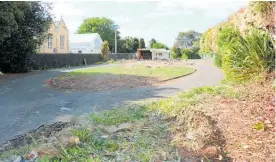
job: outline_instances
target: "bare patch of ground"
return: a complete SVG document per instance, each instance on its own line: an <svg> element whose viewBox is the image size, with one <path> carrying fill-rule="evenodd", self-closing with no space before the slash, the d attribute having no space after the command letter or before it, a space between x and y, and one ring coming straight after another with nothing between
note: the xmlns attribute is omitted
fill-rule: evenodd
<svg viewBox="0 0 276 162"><path fill-rule="evenodd" d="M266 162L275 161L275 125L274 121L275 115L275 97L274 90L272 87L272 80L265 81L238 86L235 88L240 94L239 98L234 98L217 96L216 98L206 100L201 106L201 108L206 110L205 114L212 117L216 124L215 124L221 132L224 139L223 149L227 156L231 157L232 161Z"/></svg>
<svg viewBox="0 0 276 162"><path fill-rule="evenodd" d="M68 89L86 91L112 91L116 90L127 89L144 86L153 86L158 85L164 82L169 80L178 78L179 77L174 78L164 79L164 77L139 76L135 75L130 75L122 74L118 75L112 74L99 74L97 75L76 75L62 76L54 78L48 81L47 84L55 88L64 89ZM141 61L133 60L119 60L119 66L131 68L132 67L143 66L149 68L169 67L178 66L188 67L193 68L194 61L170 60L154 60L156 61L148 60Z"/></svg>
<svg viewBox="0 0 276 162"><path fill-rule="evenodd" d="M128 75L120 75L104 74L100 74L102 75L92 76L84 75L68 76L60 78L56 78L52 79L54 86L65 89L85 90L96 91L112 91L121 89L125 89L137 87L142 86L153 86L153 84L159 81L159 79L151 77L138 76Z"/></svg>

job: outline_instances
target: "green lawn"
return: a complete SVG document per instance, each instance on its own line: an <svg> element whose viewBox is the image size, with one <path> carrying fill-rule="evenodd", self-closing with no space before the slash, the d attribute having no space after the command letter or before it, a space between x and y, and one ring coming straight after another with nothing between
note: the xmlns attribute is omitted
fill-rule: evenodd
<svg viewBox="0 0 276 162"><path fill-rule="evenodd" d="M156 77L164 79L167 79L176 77L191 73L195 70L194 69L181 66L169 67L164 67L152 68L154 67L149 68L142 66L131 67L115 66L112 66L108 67L102 67L83 69L77 70L73 72L72 72L68 75L76 75L80 74L89 75L110 74L124 74L128 75L145 76Z"/></svg>

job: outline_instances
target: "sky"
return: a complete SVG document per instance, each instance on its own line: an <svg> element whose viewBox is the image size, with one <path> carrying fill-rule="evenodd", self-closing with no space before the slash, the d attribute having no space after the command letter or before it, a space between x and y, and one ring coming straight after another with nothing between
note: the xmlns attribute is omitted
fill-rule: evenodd
<svg viewBox="0 0 276 162"><path fill-rule="evenodd" d="M237 11L242 7L247 5L248 1L230 1L204 0L200 1L196 0L174 1L169 0L157 1L137 1L133 0L101 1L85 1L81 0L69 1L53 1L53 8L52 12L55 20L60 20L61 16L65 22L70 33L75 33L85 18L96 17L106 17L112 19L115 23L119 25L120 37L131 36L140 38L144 38L147 46L150 39L154 38L158 41L167 45L170 47L174 44L176 38L179 32L184 32L188 30L192 30L203 33L209 28L227 19L230 14Z"/></svg>

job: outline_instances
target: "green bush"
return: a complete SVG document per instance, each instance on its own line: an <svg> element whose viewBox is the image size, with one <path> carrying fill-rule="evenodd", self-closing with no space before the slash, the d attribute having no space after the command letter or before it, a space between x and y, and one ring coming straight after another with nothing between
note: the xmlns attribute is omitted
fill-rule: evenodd
<svg viewBox="0 0 276 162"><path fill-rule="evenodd" d="M269 72L275 68L275 50L273 46L273 42L271 38L267 32L262 31L255 28L251 28L251 29L247 35L243 37L242 36L238 36L227 43L224 44L223 48L225 53L223 54L222 63L222 67L225 72L227 79L234 80L242 81L243 80L247 80L260 74L264 72Z"/></svg>
<svg viewBox="0 0 276 162"><path fill-rule="evenodd" d="M199 54L199 48L197 47L192 47L194 48L184 49L186 48L181 49L181 56L182 54L181 58L184 59L199 59L201 58Z"/></svg>
<svg viewBox="0 0 276 162"><path fill-rule="evenodd" d="M181 56L181 52L179 48L178 48L174 45L171 49L171 54L172 58L180 58Z"/></svg>
<svg viewBox="0 0 276 162"><path fill-rule="evenodd" d="M189 59L187 55L186 54L182 54L181 58L184 60L185 60Z"/></svg>
<svg viewBox="0 0 276 162"><path fill-rule="evenodd" d="M105 61L109 60L109 45L108 41L104 41L101 47L101 58Z"/></svg>
<svg viewBox="0 0 276 162"><path fill-rule="evenodd" d="M214 60L214 64L218 67L222 67L222 58L220 54L216 54Z"/></svg>
<svg viewBox="0 0 276 162"><path fill-rule="evenodd" d="M181 49L181 54L183 57L187 57L189 60L191 57L191 56L193 53L192 49L181 48L183 49ZM186 56L183 56L184 55Z"/></svg>

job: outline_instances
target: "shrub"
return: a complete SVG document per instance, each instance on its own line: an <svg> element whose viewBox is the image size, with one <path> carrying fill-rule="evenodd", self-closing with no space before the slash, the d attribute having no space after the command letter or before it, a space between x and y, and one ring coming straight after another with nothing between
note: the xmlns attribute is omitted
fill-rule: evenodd
<svg viewBox="0 0 276 162"><path fill-rule="evenodd" d="M218 67L222 67L222 58L220 54L216 54L214 60L214 64Z"/></svg>
<svg viewBox="0 0 276 162"><path fill-rule="evenodd" d="M201 58L199 54L199 49L198 47L195 47L187 49L183 48L181 51L182 57L180 58L185 59L199 59Z"/></svg>
<svg viewBox="0 0 276 162"><path fill-rule="evenodd" d="M240 36L235 39L224 45L224 49L225 53L222 60L222 66L225 72L227 78L231 80L237 80L241 81L243 80L247 80L264 72L269 72L275 68L275 50L273 46L273 42L271 38L267 32L262 31L255 28L251 28L249 32L244 38Z"/></svg>
<svg viewBox="0 0 276 162"><path fill-rule="evenodd" d="M181 57L181 53L179 48L178 48L174 45L171 49L171 54L172 58L180 58Z"/></svg>
<svg viewBox="0 0 276 162"><path fill-rule="evenodd" d="M101 47L101 56L104 61L107 61L109 58L109 46L108 41L104 41Z"/></svg>
<svg viewBox="0 0 276 162"><path fill-rule="evenodd" d="M186 54L182 54L181 58L184 60L185 60L189 59L187 55Z"/></svg>
<svg viewBox="0 0 276 162"><path fill-rule="evenodd" d="M186 58L190 59L193 51L191 49L187 49L183 48L182 50L181 48L181 54L184 58L188 57ZM184 55L186 56L183 56Z"/></svg>

